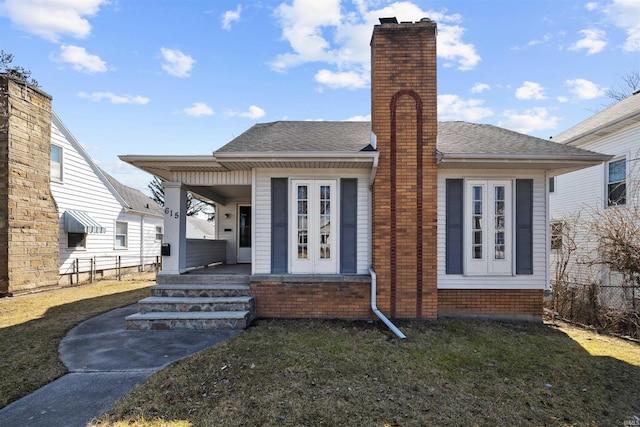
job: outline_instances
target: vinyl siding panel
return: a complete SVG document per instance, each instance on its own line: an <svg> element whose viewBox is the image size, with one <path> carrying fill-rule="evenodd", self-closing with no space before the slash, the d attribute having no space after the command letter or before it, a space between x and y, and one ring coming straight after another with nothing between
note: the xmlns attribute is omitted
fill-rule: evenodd
<svg viewBox="0 0 640 427"><path fill-rule="evenodd" d="M162 225L164 218L145 217L145 238L144 249L141 245L141 216L133 213L125 213L121 204L85 153L65 130L52 123L52 144L62 147L63 167L62 182L51 182L51 189L58 208L59 216L60 250L60 274L66 274L74 271L74 263L78 258L81 271L88 271L90 267L90 260L95 257L97 269L115 268L117 255L122 257L122 266L140 265L141 254L155 257L160 252L160 242L155 242L155 225ZM106 229L106 233L86 234L86 248L76 249L67 247L67 234L64 229L62 215L67 210L78 210L86 212ZM115 225L116 221L128 222L128 244L126 249L114 249ZM152 240L146 239L148 234Z"/></svg>
<svg viewBox="0 0 640 427"><path fill-rule="evenodd" d="M547 267L547 236L546 177L544 171L519 171L515 170L483 171L468 169L470 170L440 170L438 176L438 289L544 289L547 285L548 272ZM469 179L512 180L515 194L515 179L533 179L533 275L515 275L515 252L513 258L513 269L514 275L503 276L497 275L485 276L457 274L446 274L446 179ZM514 204L511 209L516 209Z"/></svg>
<svg viewBox="0 0 640 427"><path fill-rule="evenodd" d="M550 195L550 219L561 219L563 215L579 213L586 216L594 208L601 209L605 207L605 192L606 166L602 164L578 171L565 174L556 177L556 185L555 192ZM640 179L640 122L590 144L581 145L578 147L618 157L627 156L627 173L629 177L627 184L627 193L637 193Z"/></svg>

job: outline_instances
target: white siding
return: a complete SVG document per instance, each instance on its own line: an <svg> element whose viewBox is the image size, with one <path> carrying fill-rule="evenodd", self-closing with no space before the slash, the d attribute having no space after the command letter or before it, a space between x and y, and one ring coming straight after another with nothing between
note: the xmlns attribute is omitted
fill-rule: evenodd
<svg viewBox="0 0 640 427"><path fill-rule="evenodd" d="M441 170L438 174L438 288L443 289L544 289L548 281L547 260L547 236L546 179L544 171L525 172L512 170L489 171L469 170ZM513 269L514 275L504 276L471 276L446 274L445 244L446 240L446 196L445 179L471 179L512 180L514 184L514 201L515 199L515 179L534 179L533 220L533 275L515 275L515 253L513 257L514 265Z"/></svg>
<svg viewBox="0 0 640 427"><path fill-rule="evenodd" d="M145 257L155 257L160 252L160 243L155 241L155 225L162 225L163 218L145 217L145 238L144 249L141 245L141 216L133 213L125 213L122 205L84 151L67 131L58 127L54 121L51 135L52 143L62 148L63 164L63 175L62 182L51 181L51 189L59 211L60 259L60 274L67 274L74 271L74 262L79 259L81 271L89 271L90 261L95 256L98 270L114 268L117 255L122 257L122 266L139 265L141 256L144 252ZM86 235L86 248L76 249L67 247L67 234L64 229L63 213L67 210L79 210L87 213L102 226L106 229L106 233L94 233ZM116 221L128 222L128 244L126 249L114 249L115 225Z"/></svg>
<svg viewBox="0 0 640 427"><path fill-rule="evenodd" d="M370 201L369 184L370 171L366 169L334 169L330 170L322 169L262 169L255 172L257 176L254 197L255 202L254 211L254 265L253 269L255 274L269 274L271 270L271 178L308 179L336 179L339 185L341 178L358 178L358 188L357 217L358 224L357 261L357 274L368 274L368 268L371 263L369 239L371 222L370 217Z"/></svg>
<svg viewBox="0 0 640 427"><path fill-rule="evenodd" d="M566 214L580 213L587 215L594 209L601 209L605 207L605 194L606 190L605 183L606 165L602 164L556 177L556 183L555 192L550 195L550 219L560 219ZM637 184L640 179L640 122L597 141L580 147L586 149L618 157L627 156L627 173L630 178L627 183L627 189L628 195L638 196Z"/></svg>
<svg viewBox="0 0 640 427"><path fill-rule="evenodd" d="M567 277L571 282L585 283L596 278L607 279L606 268L583 262L577 262L578 258L596 259L598 246L589 229L589 221L594 219L595 213L606 209L627 209L626 205L613 208L606 208L606 164L602 164L585 169L557 176L555 190L550 196L550 221L566 220L569 225L565 229L573 239L578 249L573 253L567 273ZM604 137L599 140L578 147L614 156L613 160L625 156L627 160L627 206L638 206L640 202L639 198L640 168L640 123L636 123ZM559 252L551 250L550 259L553 273Z"/></svg>

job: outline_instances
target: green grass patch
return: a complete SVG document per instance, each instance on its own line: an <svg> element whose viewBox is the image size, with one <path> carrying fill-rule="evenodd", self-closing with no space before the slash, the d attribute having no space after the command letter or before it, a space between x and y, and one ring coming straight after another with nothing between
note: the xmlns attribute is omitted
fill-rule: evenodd
<svg viewBox="0 0 640 427"><path fill-rule="evenodd" d="M316 426L411 426L415 425L460 426L601 426L620 425L640 414L640 401L637 397L640 373L640 346L631 343L617 355L593 355L558 327L540 325L458 320L399 324L409 339L401 341L379 325L359 322L288 320L261 320L236 338L174 364L155 375L120 401L97 424L105 425L166 426L253 426L257 425ZM616 338L607 337L608 345L619 346Z"/></svg>
<svg viewBox="0 0 640 427"><path fill-rule="evenodd" d="M152 275L144 275L118 282L108 281L28 295L0 299L0 347L3 353L0 362L0 408L36 390L66 373L66 368L58 358L58 348L60 341L70 329L85 320L112 309L132 304L149 294L148 287L155 283Z"/></svg>

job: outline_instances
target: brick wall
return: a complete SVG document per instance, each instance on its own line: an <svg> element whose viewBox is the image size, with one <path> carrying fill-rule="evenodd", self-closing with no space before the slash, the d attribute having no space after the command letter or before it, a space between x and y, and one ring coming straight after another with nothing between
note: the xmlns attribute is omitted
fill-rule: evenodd
<svg viewBox="0 0 640 427"><path fill-rule="evenodd" d="M0 293L26 291L32 289L57 285L59 273L59 255L58 212L49 187L50 169L51 97L38 89L5 76L0 77L0 190Z"/></svg>
<svg viewBox="0 0 640 427"><path fill-rule="evenodd" d="M437 117L436 57L436 24L429 19L415 23L385 24L375 26L371 44L372 52L372 129L377 137L377 148L380 153L378 168L373 190L373 265L378 278L378 307L391 318L435 318L437 314L437 180L436 155Z"/></svg>
<svg viewBox="0 0 640 427"><path fill-rule="evenodd" d="M466 289L462 290L442 289L438 293L438 316L471 316L542 321L543 290L478 290Z"/></svg>
<svg viewBox="0 0 640 427"><path fill-rule="evenodd" d="M258 317L277 318L329 318L352 319L370 319L375 317L370 307L370 290L371 284L368 276L343 276L337 276L325 281L318 281L317 279L292 276L267 276L263 280L254 275L251 282L251 294L255 297L256 305L256 313Z"/></svg>

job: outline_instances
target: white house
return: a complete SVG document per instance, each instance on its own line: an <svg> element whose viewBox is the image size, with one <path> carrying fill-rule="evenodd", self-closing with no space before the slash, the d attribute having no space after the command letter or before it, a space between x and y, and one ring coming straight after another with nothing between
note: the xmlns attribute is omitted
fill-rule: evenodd
<svg viewBox="0 0 640 427"><path fill-rule="evenodd" d="M611 271L600 263L599 242L595 239L591 223L613 216L626 216L632 221L640 206L639 192L640 174L640 91L633 94L556 136L553 141L570 146L604 153L610 156L607 162L577 171L560 175L550 182L551 188L549 209L553 234L551 257L554 269L567 260L568 265L562 280L581 285L593 283L608 284L619 284L620 276L615 271ZM568 239L575 241L576 247L571 259L566 260Z"/></svg>
<svg viewBox="0 0 640 427"><path fill-rule="evenodd" d="M115 274L119 271L139 270L158 263L163 235L163 209L141 192L123 185L99 168L65 126L57 115L52 114L51 133L51 188L59 213L59 248L61 284Z"/></svg>
<svg viewBox="0 0 640 427"><path fill-rule="evenodd" d="M372 122L306 122L286 121L257 124L212 154L199 156L126 155L121 159L165 180L165 241L172 247L163 260L163 276L174 276L177 284L189 266L184 215L187 190L216 202L218 237L226 246L222 260L229 264L244 263L250 264L250 291L259 317L316 317L371 318L378 304L391 318L433 318L452 315L542 319L543 290L548 287L548 178L556 174L599 164L608 156L482 124L437 121L436 76L436 24L428 19L406 24L387 17L374 27L372 42Z"/></svg>

